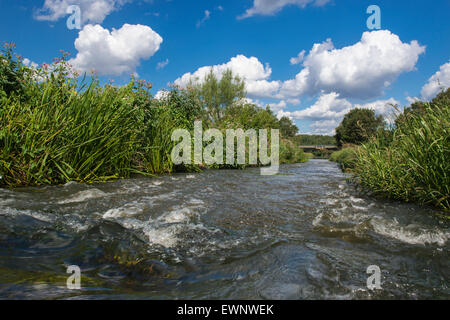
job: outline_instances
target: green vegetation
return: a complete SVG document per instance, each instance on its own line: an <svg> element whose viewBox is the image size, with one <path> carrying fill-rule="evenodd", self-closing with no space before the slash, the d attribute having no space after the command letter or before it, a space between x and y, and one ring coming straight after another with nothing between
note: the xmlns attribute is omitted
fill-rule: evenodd
<svg viewBox="0 0 450 320"><path fill-rule="evenodd" d="M186 129L192 132L195 120L204 120L204 126L224 130L228 128L279 129L281 124L271 111L246 103L243 81L227 70L219 82L212 73L208 75L202 85L192 85L185 89L173 88L163 99L155 100L150 93L151 84L133 78L127 85L119 87L108 84L101 86L96 77L80 79L67 62L67 53L50 65L44 65L37 69L29 68L23 65L20 57L14 54L12 45L5 45L0 60L0 185L19 186L66 183L72 181L91 183L130 177L134 173L149 175L171 173L177 170L198 170L198 168L174 167L170 155L175 144L171 140L173 129ZM307 161L306 156L291 143L288 137L282 137L282 162Z"/></svg>
<svg viewBox="0 0 450 320"><path fill-rule="evenodd" d="M307 159L314 159L314 157L315 157L313 153L304 153Z"/></svg>
<svg viewBox="0 0 450 320"><path fill-rule="evenodd" d="M445 210L450 210L450 89L440 94L430 103L417 102L398 115L392 130L384 129L380 130L367 142L358 147L347 148L333 154L330 160L339 162L344 169L351 169L360 184L376 194L392 199L435 206Z"/></svg>
<svg viewBox="0 0 450 320"><path fill-rule="evenodd" d="M350 111L344 118L341 124L336 129L335 139L340 147L344 144L354 144L358 145L367 142L370 138L376 134L379 129L383 127L384 121L382 116L376 116L374 110L356 108Z"/></svg>
<svg viewBox="0 0 450 320"><path fill-rule="evenodd" d="M297 126L293 123L291 119L287 117L283 117L279 120L280 126L280 130L283 137L288 138L294 138L299 130Z"/></svg>
<svg viewBox="0 0 450 320"><path fill-rule="evenodd" d="M333 146L337 145L336 139L335 138L331 136L313 135L306 135L303 134L295 136L295 140L298 145L309 146L317 146L321 145L326 146Z"/></svg>
<svg viewBox="0 0 450 320"><path fill-rule="evenodd" d="M341 168L345 171L350 171L355 168L355 166L357 159L357 155L358 149L354 147L347 147L339 151L333 152L330 157L330 161L336 162L340 164Z"/></svg>
<svg viewBox="0 0 450 320"><path fill-rule="evenodd" d="M397 120L396 127L387 134L382 132L368 143L363 145L358 155L355 172L360 182L374 192L390 198L410 202L433 205L449 211L450 207L450 88L442 93L430 103L424 103L421 109L408 108Z"/></svg>

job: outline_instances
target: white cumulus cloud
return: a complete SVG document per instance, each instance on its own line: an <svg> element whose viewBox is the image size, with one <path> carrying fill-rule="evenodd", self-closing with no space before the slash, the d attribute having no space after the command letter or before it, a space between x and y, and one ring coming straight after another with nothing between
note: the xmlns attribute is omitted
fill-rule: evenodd
<svg viewBox="0 0 450 320"><path fill-rule="evenodd" d="M280 88L280 81L269 81L272 71L272 70L268 64L264 65L255 57L251 57L249 58L243 55L237 55L228 62L223 64L211 66L205 66L192 73L187 73L175 80L175 84L181 87L186 87L190 81L197 82L203 81L206 75L212 70L215 75L218 79L221 79L222 73L229 69L236 75L239 75L245 82L248 95L252 98L260 98L273 97Z"/></svg>
<svg viewBox="0 0 450 320"><path fill-rule="evenodd" d="M329 0L254 0L253 5L254 6L249 9L243 14L237 18L242 19L258 15L272 15L282 10L286 6L291 5L295 5L301 8L305 8L307 5L312 4L317 6L321 6L329 2Z"/></svg>
<svg viewBox="0 0 450 320"><path fill-rule="evenodd" d="M339 93L341 97L367 99L376 97L382 94L384 89L397 79L400 74L414 70L419 57L426 49L416 41L409 43L403 43L398 36L386 30L365 32L358 43L341 49L336 49L330 39L323 43L314 45L308 55L304 58L303 69L297 74L295 78L284 82L281 88L279 98L299 97L306 94L313 95L323 91L328 93L333 92Z"/></svg>
<svg viewBox="0 0 450 320"><path fill-rule="evenodd" d="M278 113L287 107L287 103L283 100L278 103L275 103L269 104L270 109L276 114Z"/></svg>
<svg viewBox="0 0 450 320"><path fill-rule="evenodd" d="M304 59L304 58L306 51L304 50L302 50L297 56L290 59L290 63L293 65L296 65L301 63Z"/></svg>
<svg viewBox="0 0 450 320"><path fill-rule="evenodd" d="M75 58L68 61L78 70L84 72L89 72L94 69L99 75L120 75L126 73L130 74L134 72L139 65L141 60L149 59L158 51L163 40L160 35L147 26L125 24L119 29L108 30L99 25L86 25L79 33L78 37L75 41L75 47L78 52Z"/></svg>
<svg viewBox="0 0 450 320"><path fill-rule="evenodd" d="M319 120L341 118L352 108L352 104L345 99L339 98L339 93L331 92L333 93L325 94L321 95L313 105L303 110L295 111L290 114L295 120Z"/></svg>
<svg viewBox="0 0 450 320"><path fill-rule="evenodd" d="M313 105L303 110L288 112L283 111L279 112L278 117L287 116L295 120L308 120L313 122L310 126L311 133L316 134L333 134L335 129L339 124L348 112L355 108L361 108L374 110L376 114L386 116L389 120L389 116L394 113L393 105L397 106L401 104L396 100L392 98L385 100L379 100L364 104L352 104L346 99L340 98L339 93L333 92L326 94L322 94Z"/></svg>
<svg viewBox="0 0 450 320"><path fill-rule="evenodd" d="M81 10L81 18L84 23L102 23L107 16L114 11L119 9L124 4L133 0L45 0L43 7L35 12L35 17L37 20L48 21L56 21L66 16L67 16L67 8L72 5L78 5Z"/></svg>
<svg viewBox="0 0 450 320"><path fill-rule="evenodd" d="M427 101L431 100L438 94L443 90L447 89L450 85L450 61L440 67L440 70L433 75L423 87L421 93L423 99Z"/></svg>
<svg viewBox="0 0 450 320"><path fill-rule="evenodd" d="M31 68L36 69L40 66L36 63L27 58L26 58L22 60L23 65L24 65Z"/></svg>

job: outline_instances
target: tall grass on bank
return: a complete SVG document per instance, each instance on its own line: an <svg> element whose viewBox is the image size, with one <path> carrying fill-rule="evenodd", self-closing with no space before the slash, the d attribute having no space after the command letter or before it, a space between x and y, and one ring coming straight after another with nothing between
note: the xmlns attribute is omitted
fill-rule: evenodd
<svg viewBox="0 0 450 320"><path fill-rule="evenodd" d="M171 173L173 169L170 155L173 145L171 134L176 127L189 129L199 111L190 110L190 105L181 103L185 94L176 90L172 91L163 104L155 103L149 91L152 86L147 83L133 79L125 86L119 87L108 85L100 86L96 78L78 81L64 57L55 61L51 66L43 66L38 69L28 68L12 60L12 54L1 56L3 66L10 64L14 68L11 73L21 74L20 77L8 79L9 83L16 83L0 101L0 185L19 186L66 183L70 181L93 183L128 177L134 173L148 174L163 173ZM0 90L6 88L2 83Z"/></svg>
<svg viewBox="0 0 450 320"><path fill-rule="evenodd" d="M127 177L134 171L145 171L155 163L142 148L143 138L140 131L144 126L142 111L134 107L131 93L132 83L128 87L116 88L111 86L99 87L97 81L93 81L83 90L69 91L67 87L59 86L52 82L40 83L42 94L40 101L32 102L8 101L1 105L0 120L0 170L3 174L4 183L15 186L41 184L65 183L69 181L91 182L102 182L121 177Z"/></svg>
<svg viewBox="0 0 450 320"><path fill-rule="evenodd" d="M406 112L398 118L396 129L392 131L391 135L380 134L370 142L362 146L357 154L357 159L354 171L360 183L376 193L389 198L410 202L417 202L423 204L434 205L446 210L450 210L450 105L447 91L447 96L443 93L431 103L424 104L420 110L414 110Z"/></svg>
<svg viewBox="0 0 450 320"><path fill-rule="evenodd" d="M67 62L65 55L49 66L44 65L39 68L28 68L21 63L20 56L15 58L11 46L7 46L5 52L0 55L0 186L5 185L12 187L51 184L62 184L72 181L91 183L103 182L129 177L135 173L148 175L170 173L176 170L199 171L199 166L174 167L170 156L175 144L171 139L174 129L186 129L192 133L195 121L208 119L205 109L196 92L174 88L158 101L150 95L151 84L133 79L126 85L119 87L108 84L101 86L95 76L90 79L80 79ZM228 128L278 129L279 121L271 111L249 104L237 104L223 111L225 116L221 123L213 124L223 131ZM305 161L304 153L288 140L281 139L281 163ZM219 164L217 168L228 167ZM231 166L239 169L243 166Z"/></svg>

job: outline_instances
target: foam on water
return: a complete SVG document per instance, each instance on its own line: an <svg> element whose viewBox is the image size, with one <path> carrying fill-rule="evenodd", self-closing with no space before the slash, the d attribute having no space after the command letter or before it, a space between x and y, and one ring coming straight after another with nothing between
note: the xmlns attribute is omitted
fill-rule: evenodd
<svg viewBox="0 0 450 320"><path fill-rule="evenodd" d="M432 228L410 224L402 225L395 219L387 218L375 213L368 212L370 205L365 207L353 205L350 207L354 210L348 210L347 206L341 203L340 207L325 211L322 209L318 209L318 214L313 220L312 224L315 228L329 232L351 233L353 235L361 237L365 236L370 229L380 235L394 239L409 244L418 245L435 244L441 246L445 246L450 236L450 232L441 230L436 227ZM339 225L344 224L345 226Z"/></svg>
<svg viewBox="0 0 450 320"><path fill-rule="evenodd" d="M108 210L103 216L104 219L117 218L134 216L143 213L145 205L142 203L136 202L129 203L121 207Z"/></svg>
<svg viewBox="0 0 450 320"><path fill-rule="evenodd" d="M173 225L161 228L156 228L148 226L149 227L144 228L144 232L148 238L150 243L168 248L172 248L176 246L179 240L177 235L182 227L178 225Z"/></svg>
<svg viewBox="0 0 450 320"><path fill-rule="evenodd" d="M27 210L21 210L9 207L5 207L0 210L0 215L8 216L13 217L22 215L32 217L32 218L43 222L50 223L54 222L56 220L56 216L54 214L48 213L43 213L35 211Z"/></svg>
<svg viewBox="0 0 450 320"><path fill-rule="evenodd" d="M83 201L100 198L107 196L108 195L104 192L98 189L93 188L95 189L84 190L77 193L65 200L59 201L58 204L67 204L85 202Z"/></svg>
<svg viewBox="0 0 450 320"><path fill-rule="evenodd" d="M390 220L379 218L373 218L371 221L374 231L380 234L406 243L415 245L436 244L440 246L445 246L450 236L450 232L446 232L435 228L427 228L412 224L405 226L400 225L398 221L390 219Z"/></svg>

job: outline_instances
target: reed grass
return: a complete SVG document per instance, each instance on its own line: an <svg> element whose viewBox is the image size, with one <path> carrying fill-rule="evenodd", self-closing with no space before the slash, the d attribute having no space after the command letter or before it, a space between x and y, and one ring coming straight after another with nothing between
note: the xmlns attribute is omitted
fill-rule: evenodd
<svg viewBox="0 0 450 320"><path fill-rule="evenodd" d="M355 173L359 182L364 186L376 193L389 198L410 202L416 202L427 205L433 205L446 210L450 210L450 108L449 99L444 99L442 95L435 102L426 103L420 111L410 111L402 115L397 122L397 126L388 137L384 134L380 134L370 142L362 146L357 153L357 158L355 166Z"/></svg>
<svg viewBox="0 0 450 320"><path fill-rule="evenodd" d="M178 169L196 172L200 169L192 164L175 168L170 157L175 144L171 139L174 129L186 129L192 132L195 120L201 120L205 112L196 94L188 90L172 89L164 99L155 100L150 93L151 85L133 78L126 86L118 87L108 84L101 86L96 77L80 79L67 62L65 54L51 65L33 69L21 65L19 56L15 60L12 47L6 47L6 52L0 56L1 66L15 76L3 83L4 76L0 77L0 184L12 187L52 184L62 184L72 181L87 183L105 182L138 174L151 175L171 173ZM236 114L227 119L224 129L236 126L263 128L279 125L276 117L268 111L252 105L238 106ZM306 160L302 150L294 148L292 142L282 141L282 163ZM242 110L252 111L245 114ZM234 166L241 169L246 166Z"/></svg>

